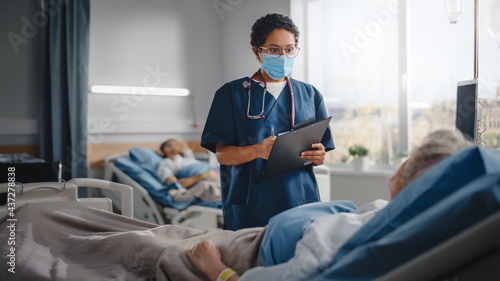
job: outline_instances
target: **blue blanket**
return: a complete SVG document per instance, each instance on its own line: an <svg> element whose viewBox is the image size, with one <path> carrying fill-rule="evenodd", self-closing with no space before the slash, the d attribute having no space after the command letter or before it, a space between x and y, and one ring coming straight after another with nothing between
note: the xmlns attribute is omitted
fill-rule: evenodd
<svg viewBox="0 0 500 281"><path fill-rule="evenodd" d="M192 205L197 205L218 208L222 208L222 204L221 201L213 202L205 201L198 198L193 198L186 201L173 201L168 192L171 188L179 189L184 188L177 182L166 184L162 183L156 176L156 171L162 158L156 154L153 150L142 148L131 148L129 157L119 157L114 163L115 166L129 176L146 190L155 201L165 206L171 207L182 211Z"/></svg>
<svg viewBox="0 0 500 281"><path fill-rule="evenodd" d="M260 248L259 255L263 266L269 266L283 263L288 261L294 256L297 242L301 239L306 228L319 217L341 212L351 212L357 208L352 201L332 201L323 203L319 202L303 205L285 211L271 218L268 225Z"/></svg>
<svg viewBox="0 0 500 281"><path fill-rule="evenodd" d="M372 280L386 273L470 227L500 209L500 152L471 148L445 159L404 189L381 211L346 242L334 258L329 266L317 280Z"/></svg>

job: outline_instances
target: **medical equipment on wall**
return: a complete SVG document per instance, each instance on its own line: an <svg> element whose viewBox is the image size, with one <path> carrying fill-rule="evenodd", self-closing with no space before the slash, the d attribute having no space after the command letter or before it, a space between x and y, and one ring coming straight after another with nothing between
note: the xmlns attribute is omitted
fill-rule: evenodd
<svg viewBox="0 0 500 281"><path fill-rule="evenodd" d="M449 20L451 24L456 24L458 19L458 16L462 14L462 0L445 0L446 13L448 14Z"/></svg>
<svg viewBox="0 0 500 281"><path fill-rule="evenodd" d="M260 73L260 68L257 72L252 75L248 82L246 81L243 82L243 87L248 88L247 116L248 119L262 119L266 117L263 115L265 108L264 109L265 102L265 98L267 90L267 82L263 78ZM257 76L262 82L258 81L264 85L264 89L262 101L262 105L261 112L257 115L250 115L251 92L251 86L252 80ZM291 130L293 130L294 125L295 113L293 91L288 75L285 78L290 91L291 103Z"/></svg>

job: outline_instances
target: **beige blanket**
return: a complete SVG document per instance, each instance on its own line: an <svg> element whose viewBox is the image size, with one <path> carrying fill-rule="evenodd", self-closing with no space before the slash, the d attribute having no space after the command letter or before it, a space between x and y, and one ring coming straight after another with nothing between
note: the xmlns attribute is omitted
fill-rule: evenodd
<svg viewBox="0 0 500 281"><path fill-rule="evenodd" d="M206 201L221 201L221 186L220 177L214 177L212 178L203 179L187 189L170 189L169 193L174 201L185 201L195 197L199 198Z"/></svg>
<svg viewBox="0 0 500 281"><path fill-rule="evenodd" d="M186 256L186 251L205 238L210 238L221 251L224 262L241 274L250 268L258 265L258 251L266 228L254 228L237 231L197 230L185 227L167 225L161 226L131 219L107 212L89 208L77 202L63 202L59 203L47 203L29 204L16 211L15 250L15 273L8 272L10 266L5 262L0 262L0 280L194 280L207 280L205 276L193 266ZM12 246L6 242L11 233L7 221L2 223L0 233L2 260L6 259L7 254Z"/></svg>

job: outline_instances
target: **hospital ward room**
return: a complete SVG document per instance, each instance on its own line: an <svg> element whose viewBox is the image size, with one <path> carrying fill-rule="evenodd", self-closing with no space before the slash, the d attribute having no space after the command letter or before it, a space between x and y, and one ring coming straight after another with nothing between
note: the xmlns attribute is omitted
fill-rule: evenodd
<svg viewBox="0 0 500 281"><path fill-rule="evenodd" d="M500 0L8 0L0 4L0 280L92 280L225 281L247 280L336 281L500 281Z"/></svg>

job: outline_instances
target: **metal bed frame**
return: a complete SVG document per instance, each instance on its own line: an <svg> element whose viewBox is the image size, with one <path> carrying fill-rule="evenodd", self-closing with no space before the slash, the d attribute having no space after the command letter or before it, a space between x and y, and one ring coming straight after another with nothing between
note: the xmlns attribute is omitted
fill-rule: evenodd
<svg viewBox="0 0 500 281"><path fill-rule="evenodd" d="M4 221L7 217L9 213L9 206L13 206L13 209L17 209L29 203L59 202L62 201L73 201L82 203L90 207L112 212L112 200L108 198L78 198L78 187L90 187L102 190L111 190L115 192L120 193L122 210L121 214L128 217L132 217L133 211L133 191L131 187L123 184L115 183L103 180L84 178L76 178L69 181L25 183L15 182L14 186L8 183L4 183L0 184L0 194L7 194L7 204L0 207L0 221Z"/></svg>

